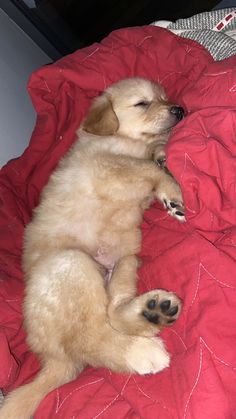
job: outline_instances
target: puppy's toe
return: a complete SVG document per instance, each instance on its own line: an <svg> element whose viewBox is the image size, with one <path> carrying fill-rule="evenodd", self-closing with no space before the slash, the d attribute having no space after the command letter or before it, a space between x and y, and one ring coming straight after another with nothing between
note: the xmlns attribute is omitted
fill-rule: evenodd
<svg viewBox="0 0 236 419"><path fill-rule="evenodd" d="M166 165L166 155L164 150L163 147L157 147L154 152L153 155L153 161L160 167L164 168Z"/></svg>
<svg viewBox="0 0 236 419"><path fill-rule="evenodd" d="M157 165L158 166L162 168L164 168L166 165L166 157L164 156L162 157L161 157L157 159L154 160L154 161Z"/></svg>
<svg viewBox="0 0 236 419"><path fill-rule="evenodd" d="M168 214L179 220L181 222L186 222L184 204L181 202L176 202L175 200L171 200L166 197L166 198L163 199L163 203L164 207L168 210Z"/></svg>

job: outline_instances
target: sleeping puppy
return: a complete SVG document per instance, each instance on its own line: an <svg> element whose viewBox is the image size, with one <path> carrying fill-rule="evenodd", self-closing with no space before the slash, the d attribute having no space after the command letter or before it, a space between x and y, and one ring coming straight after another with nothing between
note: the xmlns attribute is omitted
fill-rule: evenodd
<svg viewBox="0 0 236 419"><path fill-rule="evenodd" d="M136 290L138 260L136 256L140 250L141 238L140 225L144 209L156 198L161 201L171 214L180 220L184 220L184 210L180 188L173 177L159 167L150 158L153 154L156 159L164 158L164 147L171 129L183 115L182 109L169 103L161 86L140 78L129 78L121 81L111 86L94 101L78 133L79 139L60 163L43 190L39 206L35 209L33 219L26 229L24 245L23 268L25 273L26 291L24 306L25 325L31 350L35 352L41 361L42 369L34 381L15 390L7 398L0 411L0 419L29 419L43 397L50 391L76 377L85 366L106 367L116 372L145 374L156 373L169 366L169 356L160 338L154 336L164 327L172 323L178 318L182 303L174 293L156 289L137 297Z"/></svg>

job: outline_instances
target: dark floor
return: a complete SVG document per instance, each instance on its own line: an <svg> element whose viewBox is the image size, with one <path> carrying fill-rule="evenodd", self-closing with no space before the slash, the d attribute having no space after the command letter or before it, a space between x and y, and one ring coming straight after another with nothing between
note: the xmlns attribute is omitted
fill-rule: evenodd
<svg viewBox="0 0 236 419"><path fill-rule="evenodd" d="M137 26L149 24L157 20L169 20L173 21L183 17L188 17L194 14L211 10L220 0L122 0L35 0L37 8L28 10L23 0L13 0L44 33L54 45L63 55L71 52L78 48L89 45L94 42L99 41L115 29L130 26Z"/></svg>

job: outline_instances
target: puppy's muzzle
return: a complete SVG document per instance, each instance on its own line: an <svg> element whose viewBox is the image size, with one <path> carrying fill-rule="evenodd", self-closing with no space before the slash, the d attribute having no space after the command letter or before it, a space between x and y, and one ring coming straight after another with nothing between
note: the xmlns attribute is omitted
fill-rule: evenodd
<svg viewBox="0 0 236 419"><path fill-rule="evenodd" d="M184 115L184 109L182 107L178 106L172 106L170 109L170 113L174 115L177 119L179 121L183 119Z"/></svg>

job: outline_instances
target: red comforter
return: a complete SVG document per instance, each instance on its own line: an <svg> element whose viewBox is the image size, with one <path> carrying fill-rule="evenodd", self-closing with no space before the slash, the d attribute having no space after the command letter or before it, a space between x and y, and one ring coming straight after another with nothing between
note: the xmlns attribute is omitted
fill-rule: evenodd
<svg viewBox="0 0 236 419"><path fill-rule="evenodd" d="M20 158L9 162L1 171L0 187L0 386L5 393L33 377L39 367L36 358L26 347L21 308L24 286L21 268L22 238L25 225L29 222L33 207L37 204L40 191L60 158L74 141L74 133L86 111L92 98L114 81L130 76L143 76L163 83L171 99L184 107L189 114L174 130L167 149L169 167L181 185L186 205L187 221L184 225L170 217L157 202L146 212L143 224L143 265L140 271L139 292L159 287L174 290L184 301L183 312L176 324L161 334L172 356L171 366L159 374L151 376L122 375L114 374L107 370L87 368L76 380L50 393L41 403L35 415L35 419L72 418L93 419L97 418L132 419L136 418L153 419L234 419L236 415L236 198L236 57L215 63L206 50L193 41L180 38L163 29L151 26L116 31L101 43L81 50L35 72L29 83L29 91L38 115L36 125L28 148Z"/></svg>

